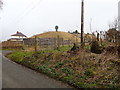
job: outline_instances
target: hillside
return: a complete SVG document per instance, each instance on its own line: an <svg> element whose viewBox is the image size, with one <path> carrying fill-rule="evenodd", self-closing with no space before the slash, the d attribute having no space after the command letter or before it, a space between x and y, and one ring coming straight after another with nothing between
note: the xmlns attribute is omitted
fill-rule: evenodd
<svg viewBox="0 0 120 90"><path fill-rule="evenodd" d="M60 38L63 38L65 40L73 40L71 41L75 42L77 41L75 40L80 41L80 38L73 35L69 33L65 32L60 32L62 31L57 32L51 31L53 32L48 32L40 34L35 35L40 38L56 38L59 34ZM34 36L30 37L32 38L36 37Z"/></svg>

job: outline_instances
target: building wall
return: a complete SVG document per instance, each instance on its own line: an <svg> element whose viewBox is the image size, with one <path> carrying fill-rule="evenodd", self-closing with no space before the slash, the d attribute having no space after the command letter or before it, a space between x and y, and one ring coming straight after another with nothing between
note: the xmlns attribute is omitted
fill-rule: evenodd
<svg viewBox="0 0 120 90"><path fill-rule="evenodd" d="M118 3L118 17L119 21L118 19L119 23L118 21L118 28L120 32L120 0Z"/></svg>

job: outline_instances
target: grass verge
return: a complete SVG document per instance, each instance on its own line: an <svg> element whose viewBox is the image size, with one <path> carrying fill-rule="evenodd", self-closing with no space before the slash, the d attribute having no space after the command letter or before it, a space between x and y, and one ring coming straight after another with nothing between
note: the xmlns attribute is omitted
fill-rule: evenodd
<svg viewBox="0 0 120 90"><path fill-rule="evenodd" d="M26 66L39 72L41 72L49 76L58 80L60 80L78 88L113 88L120 89L120 80L119 75L120 77L119 70L119 66L112 62L115 61L120 61L117 57L109 54L110 55L107 55L104 53L97 55L99 54L94 54L89 52L83 51L78 52L75 54L64 52L68 49L64 49L60 51L56 50L46 51L41 51L37 53L31 52L25 52L21 51L19 52L15 52L7 56L10 59L16 62Z"/></svg>

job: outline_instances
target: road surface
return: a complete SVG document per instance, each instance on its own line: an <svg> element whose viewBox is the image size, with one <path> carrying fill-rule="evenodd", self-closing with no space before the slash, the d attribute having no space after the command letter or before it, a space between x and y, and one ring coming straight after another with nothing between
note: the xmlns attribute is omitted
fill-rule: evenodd
<svg viewBox="0 0 120 90"><path fill-rule="evenodd" d="M2 51L0 51L0 90L2 87L2 53L1 55Z"/></svg>
<svg viewBox="0 0 120 90"><path fill-rule="evenodd" d="M38 73L32 70L22 66L22 65L17 64L13 62L6 58L7 57L2 56L2 88L71 88L70 86L59 81L57 81L48 77L43 74ZM3 52L3 54L7 53L5 52L7 51Z"/></svg>

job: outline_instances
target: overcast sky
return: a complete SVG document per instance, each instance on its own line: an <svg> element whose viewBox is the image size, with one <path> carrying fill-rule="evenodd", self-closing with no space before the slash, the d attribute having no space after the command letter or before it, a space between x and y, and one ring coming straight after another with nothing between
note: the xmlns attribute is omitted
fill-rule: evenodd
<svg viewBox="0 0 120 90"><path fill-rule="evenodd" d="M0 12L0 31L2 35L1 39L2 41L11 38L10 34L11 35L16 33L16 31L19 31L23 33L29 37L33 35L49 31L55 31L54 27L57 25L59 26L59 31L66 31L64 32L79 30L80 25L81 7L81 0L4 0L3 10L1 11ZM108 29L108 23L114 20L118 15L118 1L120 0L85 0L85 33L91 33L90 28L90 21L91 23L92 32L97 30L99 31Z"/></svg>

